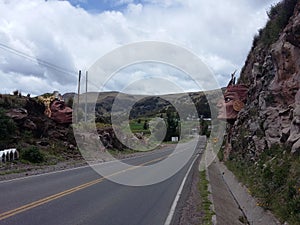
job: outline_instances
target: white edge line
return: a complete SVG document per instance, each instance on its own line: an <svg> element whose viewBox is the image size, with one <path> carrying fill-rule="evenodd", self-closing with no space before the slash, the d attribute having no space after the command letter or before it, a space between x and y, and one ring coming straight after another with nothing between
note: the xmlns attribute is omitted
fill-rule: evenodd
<svg viewBox="0 0 300 225"><path fill-rule="evenodd" d="M170 210L167 218L164 224L165 225L170 225L172 221L175 211L176 208L180 197L183 190L183 188L186 182L188 176L194 164L194 163L199 156L199 154L197 154L197 155L194 159L189 168L179 188L177 193Z"/></svg>

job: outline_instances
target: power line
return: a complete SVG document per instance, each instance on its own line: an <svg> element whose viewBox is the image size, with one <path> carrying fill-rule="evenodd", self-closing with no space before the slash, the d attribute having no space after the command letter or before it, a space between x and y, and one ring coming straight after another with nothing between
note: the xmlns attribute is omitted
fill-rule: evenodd
<svg viewBox="0 0 300 225"><path fill-rule="evenodd" d="M70 74L74 75L75 73L77 76L77 72L72 70L67 69L62 67L38 58L27 54L21 51L15 49L9 46L2 43L0 43L0 48L11 53L16 55L27 59L31 61L39 64L57 71L58 72L67 73L65 74Z"/></svg>

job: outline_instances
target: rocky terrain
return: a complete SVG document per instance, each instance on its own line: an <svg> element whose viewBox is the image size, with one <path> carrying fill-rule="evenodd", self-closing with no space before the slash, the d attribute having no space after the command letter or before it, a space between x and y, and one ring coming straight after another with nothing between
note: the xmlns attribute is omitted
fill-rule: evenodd
<svg viewBox="0 0 300 225"><path fill-rule="evenodd" d="M258 35L254 38L253 46L242 70L238 83L248 85L249 89L247 102L245 107L239 114L237 119L233 125L228 125L228 141L226 151L231 152L226 157L228 161L228 165L253 191L263 207L270 209L283 221L287 221L291 224L299 224L300 218L300 163L299 159L300 151L300 1L286 0L281 3L272 7L268 14L270 19L265 28L259 31Z"/></svg>
<svg viewBox="0 0 300 225"><path fill-rule="evenodd" d="M249 55L240 77L240 82L244 82L250 86L248 102L247 107L240 115L235 127L235 132L243 126L250 131L252 143L258 153L262 151L267 147L270 148L272 144L285 143L292 147L292 153L296 153L300 151L299 116L300 92L299 88L300 84L300 24L299 3L295 9L295 13L291 18L276 42L268 46L258 41L257 45L253 47L252 51Z"/></svg>
<svg viewBox="0 0 300 225"><path fill-rule="evenodd" d="M22 149L30 148L34 146L41 150L45 151L49 162L53 160L55 161L61 159L81 159L79 152L76 147L76 143L73 134L71 126L68 124L62 124L58 123L44 115L45 108L44 104L39 102L37 98L33 98L16 95L1 95L0 99L1 113L1 118L2 122L1 124L2 134L0 140L0 145L1 149L12 148L18 148L22 156Z"/></svg>

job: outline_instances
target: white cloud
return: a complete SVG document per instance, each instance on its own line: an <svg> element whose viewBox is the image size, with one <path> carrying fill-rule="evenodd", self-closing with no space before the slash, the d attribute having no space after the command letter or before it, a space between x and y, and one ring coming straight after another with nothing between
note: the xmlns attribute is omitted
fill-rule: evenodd
<svg viewBox="0 0 300 225"><path fill-rule="evenodd" d="M116 2L115 0L113 4L115 5L119 5L130 4L134 2L134 0L116 0Z"/></svg>
<svg viewBox="0 0 300 225"><path fill-rule="evenodd" d="M127 5L123 12L111 10L92 14L79 7L74 7L66 1L22 0L0 1L0 11L1 15L0 22L0 78L6 82L0 82L0 92L11 92L16 89L38 94L55 90L68 91L76 91L76 73L79 69L86 70L100 57L119 46L133 42L148 40L167 41L187 48L196 54L214 70L221 85L225 85L227 77L235 68L241 69L251 46L253 36L266 22L266 11L274 1L218 0L213 1L195 0L180 1L176 0L145 0L137 4L130 0L122 0L117 3ZM185 84L185 80L181 77L172 76L176 82ZM39 61L37 59L42 59L56 66L55 68ZM114 89L118 90L120 82L115 82ZM1 44L12 47L10 51ZM26 55L18 54L18 51ZM75 71L72 75L69 71Z"/></svg>
<svg viewBox="0 0 300 225"><path fill-rule="evenodd" d="M4 73L0 72L0 76L1 82L2 83L6 85L1 86L1 93L7 94L11 94L14 90L19 90L23 95L31 94L31 96L36 96L47 92L51 93L55 90L59 90L63 93L70 91L69 90L74 88L73 85L63 85L60 83L53 81L49 81L45 82L45 79L36 76L30 75L28 75L24 76L23 74L11 72L9 73Z"/></svg>
<svg viewBox="0 0 300 225"><path fill-rule="evenodd" d="M180 92L189 91L187 92L198 91L200 87L196 83L192 77L184 72L173 66L167 64L156 62L145 62L143 63L134 64L124 68L113 75L109 81L105 86L105 90L110 90L113 86L118 86L122 92L133 94L149 94L147 95L156 94L164 94Z"/></svg>
<svg viewBox="0 0 300 225"><path fill-rule="evenodd" d="M127 14L128 14L132 16L137 16L141 15L142 9L143 9L143 5L139 3L140 4L134 4L130 3L132 4L128 4L127 9Z"/></svg>

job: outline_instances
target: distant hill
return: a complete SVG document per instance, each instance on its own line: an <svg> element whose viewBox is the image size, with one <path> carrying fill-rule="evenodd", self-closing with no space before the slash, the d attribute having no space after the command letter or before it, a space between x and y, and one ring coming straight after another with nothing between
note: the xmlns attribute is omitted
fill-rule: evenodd
<svg viewBox="0 0 300 225"><path fill-rule="evenodd" d="M98 121L106 123L110 123L110 115L112 108L114 102L117 97L119 103L114 105L114 113L122 113L127 106L133 105L130 111L130 119L135 119L143 117L151 117L166 112L167 110L176 111L174 107L170 102L175 102L181 106L181 108L185 109L184 115L185 119L188 117L192 117L197 118L201 116L205 118L210 118L211 114L208 102L206 96L203 92L198 92L184 93L164 95L159 96L159 95L152 96L144 95L133 95L117 92L103 92L99 93L93 92L94 93L89 92L87 96L87 107L94 107L95 104L94 99L97 99L95 110L96 112L96 116ZM74 99L71 101L77 101L77 96L73 93L67 93L63 95L63 97L67 103L70 99ZM190 115L192 106L195 106L197 111L198 115ZM85 102L85 94L80 94L80 102ZM207 93L211 95L215 93L212 91ZM192 105L188 100L188 96L192 101Z"/></svg>

